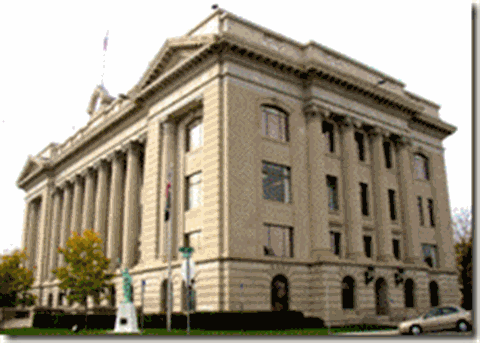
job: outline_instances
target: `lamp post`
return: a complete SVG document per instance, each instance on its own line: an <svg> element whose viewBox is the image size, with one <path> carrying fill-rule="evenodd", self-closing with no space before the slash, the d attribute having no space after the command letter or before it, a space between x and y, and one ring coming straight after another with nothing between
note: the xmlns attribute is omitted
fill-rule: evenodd
<svg viewBox="0 0 480 343"><path fill-rule="evenodd" d="M182 247L178 250L182 253L184 258L186 258L186 286L187 290L186 294L187 312L187 333L189 336L190 332L190 258L194 250L192 247Z"/></svg>
<svg viewBox="0 0 480 343"><path fill-rule="evenodd" d="M329 314L330 316L329 307L329 283L327 279L327 321L328 335L330 335L331 334L330 329L330 319Z"/></svg>

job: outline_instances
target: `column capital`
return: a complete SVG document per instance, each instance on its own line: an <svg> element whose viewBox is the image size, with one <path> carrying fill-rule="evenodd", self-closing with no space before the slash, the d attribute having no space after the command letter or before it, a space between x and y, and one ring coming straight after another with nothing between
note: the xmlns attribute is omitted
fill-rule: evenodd
<svg viewBox="0 0 480 343"><path fill-rule="evenodd" d="M172 129L174 128L175 124L176 123L172 120L168 119L169 120L162 121L161 124L163 131L163 132L167 132Z"/></svg>
<svg viewBox="0 0 480 343"><path fill-rule="evenodd" d="M134 139L127 142L126 145L127 152L132 151L138 151L140 148L140 142Z"/></svg>
<svg viewBox="0 0 480 343"><path fill-rule="evenodd" d="M312 117L316 117L318 116L321 120L330 118L331 116L331 111L320 106L315 104L309 104L304 107L304 112L307 119L307 123Z"/></svg>
<svg viewBox="0 0 480 343"><path fill-rule="evenodd" d="M413 139L409 136L403 135L402 134L398 140L398 142L400 146L405 147L411 148L413 145Z"/></svg>
<svg viewBox="0 0 480 343"><path fill-rule="evenodd" d="M139 134L135 137L134 141L136 141L140 144L145 144L147 140L147 132L143 132Z"/></svg>
<svg viewBox="0 0 480 343"><path fill-rule="evenodd" d="M385 138L389 137L390 133L388 130L383 127L378 126L374 126L369 132L370 135L375 138Z"/></svg>
<svg viewBox="0 0 480 343"><path fill-rule="evenodd" d="M353 118L349 115L344 115L340 117L342 119L338 120L338 127L340 130L341 131L346 131L352 129L353 129L356 127L354 122L354 118ZM358 126L358 121L357 124Z"/></svg>
<svg viewBox="0 0 480 343"><path fill-rule="evenodd" d="M67 188L71 187L72 183L72 181L69 177L69 179L65 179L63 180L59 183L59 187L63 189L67 189Z"/></svg>
<svg viewBox="0 0 480 343"><path fill-rule="evenodd" d="M170 114L164 117L159 121L162 126L164 125L168 125L170 124L174 125L175 123L175 116L172 114Z"/></svg>

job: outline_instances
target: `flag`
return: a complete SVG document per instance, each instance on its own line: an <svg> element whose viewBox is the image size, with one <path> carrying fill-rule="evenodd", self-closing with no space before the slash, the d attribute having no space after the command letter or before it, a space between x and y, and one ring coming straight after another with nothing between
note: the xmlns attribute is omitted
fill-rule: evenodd
<svg viewBox="0 0 480 343"><path fill-rule="evenodd" d="M171 186L171 181L169 180L167 185L166 192L166 196L165 215L165 221L166 223L169 219L170 210L171 204L171 196L170 192Z"/></svg>
<svg viewBox="0 0 480 343"><path fill-rule="evenodd" d="M108 36L109 32L108 29L106 35L104 39L103 50L105 51L107 50L108 40Z"/></svg>

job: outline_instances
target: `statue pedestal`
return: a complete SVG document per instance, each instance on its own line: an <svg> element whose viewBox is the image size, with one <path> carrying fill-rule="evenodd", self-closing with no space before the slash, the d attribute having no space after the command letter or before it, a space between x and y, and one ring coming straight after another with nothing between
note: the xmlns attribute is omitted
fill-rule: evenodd
<svg viewBox="0 0 480 343"><path fill-rule="evenodd" d="M136 315L136 311L135 307L133 303L129 302L130 303L120 303L117 311L115 324L114 333L139 333L137 316Z"/></svg>

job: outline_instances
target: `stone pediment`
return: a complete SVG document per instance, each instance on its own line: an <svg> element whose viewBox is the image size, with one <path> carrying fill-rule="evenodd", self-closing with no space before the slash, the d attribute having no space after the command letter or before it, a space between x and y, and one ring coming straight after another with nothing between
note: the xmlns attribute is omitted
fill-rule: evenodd
<svg viewBox="0 0 480 343"><path fill-rule="evenodd" d="M140 91L146 88L153 82L170 71L183 62L187 60L204 46L213 42L214 40L214 36L210 34L191 37L184 37L168 39L151 62L136 87Z"/></svg>
<svg viewBox="0 0 480 343"><path fill-rule="evenodd" d="M24 181L30 177L30 176L35 174L46 166L47 160L48 159L33 157L34 156L29 156L17 180L17 185L20 185Z"/></svg>
<svg viewBox="0 0 480 343"><path fill-rule="evenodd" d="M114 97L110 95L103 85L98 85L94 90L91 96L87 110L88 115L93 115L99 112L114 101Z"/></svg>

